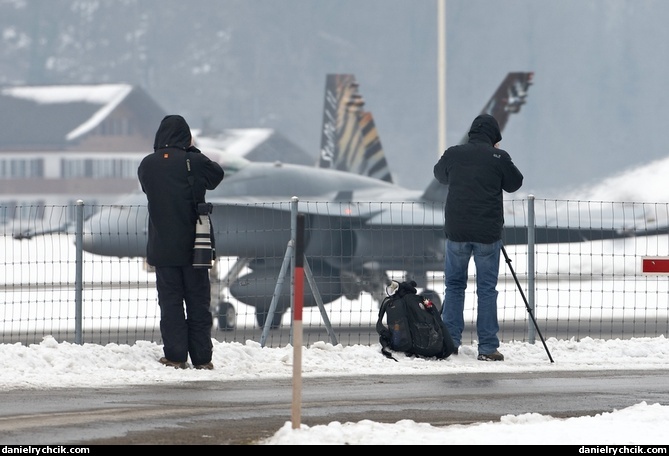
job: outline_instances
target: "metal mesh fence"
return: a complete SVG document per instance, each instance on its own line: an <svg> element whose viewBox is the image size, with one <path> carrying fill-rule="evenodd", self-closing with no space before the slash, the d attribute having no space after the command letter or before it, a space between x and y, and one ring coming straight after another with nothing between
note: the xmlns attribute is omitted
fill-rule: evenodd
<svg viewBox="0 0 669 456"><path fill-rule="evenodd" d="M629 203L524 199L505 202L505 247L528 303L523 298L507 264L500 263L498 309L501 341L526 341L532 338L532 323L527 313L529 303L544 337L561 339L654 337L669 334L669 274L642 272L643 258L669 256L669 203ZM142 257L120 257L83 252L81 259L81 308L77 310L76 278L78 264L73 206L18 207L0 206L2 221L1 253L0 343L38 343L48 334L60 341L73 341L79 317L84 343L109 344L131 344L139 340L160 342L159 315L154 275ZM405 280L406 272L401 266L430 263L423 288L434 290L443 299L443 251L439 239L442 221L425 220L427 212L409 203L357 203L352 213L342 214L344 207L336 203L303 202L300 207L310 214L308 263L327 302L322 309L314 305L305 307L303 317L303 343L330 342L370 345L379 342L374 327L378 313L379 296L365 290L383 277L367 273L375 262L390 265L386 278ZM270 304L290 237L290 219L285 216L289 203L260 205L241 205L229 210L229 217L254 217L256 230L241 232L228 225L216 235L216 244L224 251L226 243L234 243L238 251L251 244L258 248L253 259L241 263L238 256L221 256L212 270L212 337L225 342L260 343L262 335L256 308L233 297L230 286L244 295L247 302ZM98 231L112 246L140 242L146 231L144 219L139 226L116 224L116 231ZM472 261L465 307L466 327L462 342L475 341L476 301L475 270ZM291 342L291 311L286 308L264 341L267 346L282 346ZM121 219L144 208L129 206L114 214ZM221 318L226 308L222 302L234 308L234 324ZM97 229L88 217L84 227L84 242ZM111 206L85 207L86 216ZM240 274L229 284L228 272L237 269ZM328 333L322 312L326 313L333 330ZM282 286L289 294L290 276ZM338 216L317 219L316 213ZM392 213L395 220L380 220Z"/></svg>

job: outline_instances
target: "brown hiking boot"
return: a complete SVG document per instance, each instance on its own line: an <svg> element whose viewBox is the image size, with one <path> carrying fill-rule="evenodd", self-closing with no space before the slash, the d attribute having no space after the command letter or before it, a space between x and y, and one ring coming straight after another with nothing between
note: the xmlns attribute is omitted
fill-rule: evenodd
<svg viewBox="0 0 669 456"><path fill-rule="evenodd" d="M166 366L175 368L176 369L185 369L188 367L186 362L178 362L169 360L165 357L161 357L159 360L160 363Z"/></svg>
<svg viewBox="0 0 669 456"><path fill-rule="evenodd" d="M214 368L214 366L212 362L209 362L209 363L197 365L194 365L194 368L200 370L213 370Z"/></svg>
<svg viewBox="0 0 669 456"><path fill-rule="evenodd" d="M477 359L481 361L504 361L504 357L501 353L496 350L495 352L488 354L482 354L480 352Z"/></svg>

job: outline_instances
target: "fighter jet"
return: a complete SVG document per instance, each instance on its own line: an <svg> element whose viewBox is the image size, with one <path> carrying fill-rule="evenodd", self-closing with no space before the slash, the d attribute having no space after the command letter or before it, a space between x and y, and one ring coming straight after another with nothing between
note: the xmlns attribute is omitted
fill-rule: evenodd
<svg viewBox="0 0 669 456"><path fill-rule="evenodd" d="M407 189L394 183L371 112L364 110L365 102L358 90L359 86L352 74L330 74L326 79L320 154L315 167L282 163L249 162L238 158L231 162L224 152L201 148L213 159L217 159L226 169L225 179L216 190L208 192L207 199L213 206L211 218L215 236L217 257L237 257L236 263L223 280L230 294L240 302L255 307L257 324L264 327L291 232L290 207L292 197L298 197L299 212L306 215L304 254L323 303L330 303L340 298L358 299L363 292L369 293L380 303L391 275L402 274L402 280L414 280L424 293L440 306L441 300L439 294L427 288L429 271L443 271L444 251L443 216L443 188L432 178L432 169L416 170L416 175L424 175L430 184L424 191ZM103 207L84 223L83 250L100 255L123 257L145 257L148 215L145 195L139 191L121 199L114 205ZM503 130L511 114L518 113L525 102L533 77L532 71L508 73L481 112L493 114ZM235 328L235 308L226 298L218 298L214 311L220 329ZM283 287L270 326L279 327L283 313L290 307L290 289ZM305 307L318 305L313 292L307 287L303 301ZM527 236L515 234L507 243L526 242ZM514 227L522 234L524 227Z"/></svg>
<svg viewBox="0 0 669 456"><path fill-rule="evenodd" d="M221 331L235 329L236 311L227 293L239 302L254 307L257 324L263 328L268 320L272 328L280 327L283 314L291 305L290 287L282 286L271 319L269 313L291 236L291 200L297 196L299 212L305 215L304 257L323 305L341 298L355 300L367 292L380 304L391 280L414 280L424 295L440 306L440 294L428 288L428 272L443 271L445 245L443 211L445 187L432 178L432 169L412 170L416 175L428 176L426 190L412 190L395 184L371 113L366 111L353 74L327 75L320 154L315 167L275 162L251 162L237 156L232 158L224 151L200 147L202 151L222 164L226 172L225 179L216 190L208 192L207 199L213 206L211 221L214 228L217 263L223 258L236 260L222 280L212 273L212 289L221 291L220 295L214 295L212 311ZM94 254L119 257L146 257L148 214L145 195L139 191L101 209L84 222L83 249ZM480 113L493 114L503 130L511 115L520 112L533 81L533 72L509 72ZM537 225L533 233L535 243L577 242L654 234L667 230L623 230L612 226L562 227L546 222ZM514 219L504 227L504 244L528 244L527 222L513 223ZM305 287L303 307L319 305L312 287ZM37 234L21 233L22 238Z"/></svg>

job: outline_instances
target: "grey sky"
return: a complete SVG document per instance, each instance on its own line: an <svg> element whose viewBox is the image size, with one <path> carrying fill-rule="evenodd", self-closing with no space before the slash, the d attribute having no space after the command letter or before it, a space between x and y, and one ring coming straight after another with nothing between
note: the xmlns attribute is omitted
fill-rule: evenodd
<svg viewBox="0 0 669 456"><path fill-rule="evenodd" d="M669 3L660 1L602 0L529 1L525 0L492 1L488 0L460 1L449 0L448 5L449 43L448 65L449 137L466 127L467 94L477 93L477 86L492 86L503 71L510 69L535 71L535 84L530 90L527 105L518 116L509 121L503 144L526 175L525 191L534 191L539 197L552 189L578 186L665 157L667 153L662 136L666 121L658 114L669 99L669 94L664 88L667 70L664 60L669 42L667 29L661 24L669 18Z"/></svg>
<svg viewBox="0 0 669 456"><path fill-rule="evenodd" d="M373 112L381 140L397 182L411 188L423 188L432 176L432 167L438 156L437 65L437 0L195 0L185 3L175 0L62 0L58 2L29 2L6 0L0 2L0 68L0 84L54 84L124 82L141 85L167 111L183 114L196 129L208 121L213 128L273 127L316 157L319 149L325 79L327 73L355 73L368 110ZM522 192L549 198L666 156L663 140L664 118L658 114L669 101L669 92L664 89L669 51L669 1L653 0L447 0L447 143L457 142L508 71L535 71L535 83L520 114L510 118L502 143L526 177ZM412 164L412 174L404 173L407 162Z"/></svg>

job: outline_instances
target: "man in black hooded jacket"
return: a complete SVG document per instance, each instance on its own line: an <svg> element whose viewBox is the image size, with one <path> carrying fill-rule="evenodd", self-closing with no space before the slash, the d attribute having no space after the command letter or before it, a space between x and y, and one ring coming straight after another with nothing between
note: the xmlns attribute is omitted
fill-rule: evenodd
<svg viewBox="0 0 669 456"><path fill-rule="evenodd" d="M439 182L448 186L445 207L446 256L445 261L445 297L442 312L442 318L453 339L456 349L461 343L464 321L463 313L469 261L473 255L476 269L478 359L486 361L503 361L504 357L498 350L497 287L504 220L503 211L503 191L514 192L522 186L523 175L514 164L506 151L499 149L499 143L502 139L498 122L493 116L485 114L476 117L471 126L467 143L451 147L446 150L434 167L434 176Z"/></svg>
<svg viewBox="0 0 669 456"><path fill-rule="evenodd" d="M143 159L138 169L138 176L143 192L147 195L149 216L147 262L156 270L156 285L161 314L160 327L164 348L164 357L159 360L164 365L179 368L186 368L189 355L193 366L198 369L213 369L212 358L213 343L211 339L212 317L210 310L211 293L210 288L209 269L192 267L196 224L198 217L196 204L205 202L205 191L215 189L223 179L224 171L219 164L211 160L194 147L190 128L184 118L178 115L168 115L162 121L155 135L154 152Z"/></svg>

